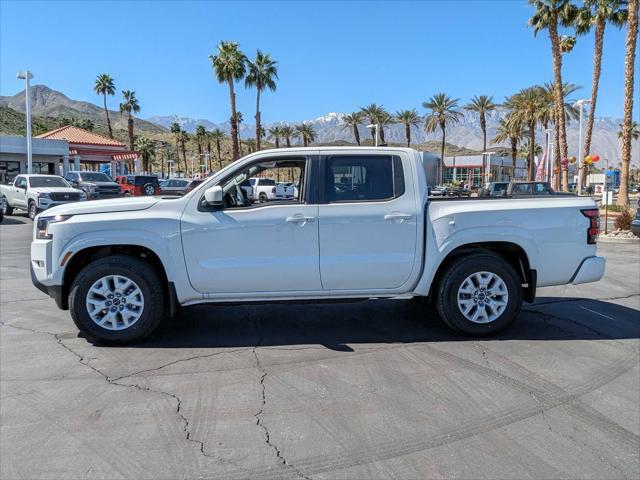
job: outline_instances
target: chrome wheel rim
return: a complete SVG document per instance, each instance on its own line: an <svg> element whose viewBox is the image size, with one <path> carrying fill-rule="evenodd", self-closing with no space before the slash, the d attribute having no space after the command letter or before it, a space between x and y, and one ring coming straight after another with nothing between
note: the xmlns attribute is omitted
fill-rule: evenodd
<svg viewBox="0 0 640 480"><path fill-rule="evenodd" d="M492 272L483 271L474 273L470 275L463 281L458 290L457 297L457 302L460 310L464 317L475 323L490 323L496 320L502 315L508 304L508 290L506 284L500 276Z"/></svg>
<svg viewBox="0 0 640 480"><path fill-rule="evenodd" d="M86 308L90 317L95 324L107 330L117 331L129 328L139 320L144 310L144 297L138 285L132 280L122 275L107 275L95 281L88 291L86 298Z"/></svg>
<svg viewBox="0 0 640 480"><path fill-rule="evenodd" d="M150 196L154 194L155 193L155 189L153 186L149 185L145 188L145 191L146 195Z"/></svg>

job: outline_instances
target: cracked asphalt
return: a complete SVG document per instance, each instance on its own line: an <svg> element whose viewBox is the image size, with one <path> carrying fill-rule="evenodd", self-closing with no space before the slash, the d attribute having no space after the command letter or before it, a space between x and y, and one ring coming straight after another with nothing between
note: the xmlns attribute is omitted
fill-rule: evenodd
<svg viewBox="0 0 640 480"><path fill-rule="evenodd" d="M28 264L31 224L25 217L9 217L0 227L0 475L1 479L106 478L175 479L190 478L311 478L315 479L414 478L640 478L640 249L632 245L603 244L598 248L608 261L606 277L600 283L539 289L537 303L525 307L516 325L499 337L480 340L454 336L420 304L406 299L331 305L295 306L192 307L142 345L115 348L94 346L79 336L67 312L58 311L53 301L31 286Z"/></svg>

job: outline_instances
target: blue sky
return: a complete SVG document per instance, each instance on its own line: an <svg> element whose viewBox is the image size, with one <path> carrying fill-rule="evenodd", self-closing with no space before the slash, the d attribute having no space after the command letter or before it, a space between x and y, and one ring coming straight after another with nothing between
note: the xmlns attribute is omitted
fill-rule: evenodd
<svg viewBox="0 0 640 480"><path fill-rule="evenodd" d="M239 41L247 56L253 56L258 47L279 61L278 92L263 95L263 121L311 119L331 111L348 112L374 101L392 110L416 107L422 114L421 102L441 90L466 102L475 94L493 94L498 101L521 88L553 79L549 40L543 31L536 39L525 24L532 11L524 0L483 1L367 2L127 2L123 1L103 2L10 2L0 1L0 94L13 95L22 88L14 74L25 66L35 73L34 83L45 84L74 98L100 104L102 100L91 91L96 75L105 71L114 77L118 89L135 89L142 105L141 118L172 113L223 122L229 115L228 89L214 80L208 57L221 39ZM622 117L625 30L607 29L598 110L598 116ZM584 86L578 96L590 96L593 36L580 37L574 51L565 57L564 80ZM238 104L247 121L254 115L255 91L238 88ZM116 109L121 96L109 98L110 107Z"/></svg>

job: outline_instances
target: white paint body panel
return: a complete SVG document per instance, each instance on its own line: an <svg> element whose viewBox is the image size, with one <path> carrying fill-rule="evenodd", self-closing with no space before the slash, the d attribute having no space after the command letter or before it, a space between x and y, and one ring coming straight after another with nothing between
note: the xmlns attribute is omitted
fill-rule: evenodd
<svg viewBox="0 0 640 480"><path fill-rule="evenodd" d="M450 252L459 247L480 242L509 242L520 246L526 254L531 267L537 270L538 286L598 280L604 272L603 260L584 260L596 257L596 247L586 243L587 219L579 210L596 206L591 198L557 197L481 200L456 200L427 202L427 185L419 154L410 148L327 148L269 150L252 154L226 167L184 197L168 199L156 198L136 198L96 201L57 207L43 215L64 214L73 215L68 221L51 225L52 240L34 240L31 247L32 263L37 280L46 285L61 285L65 274L60 262L68 251L74 255L88 247L123 244L144 246L156 253L164 265L169 281L175 284L178 301L184 305L205 302L401 296L427 294L438 268ZM205 189L214 185L231 170L239 169L257 159L266 160L285 155L318 155L332 152L355 154L383 153L401 156L405 173L405 194L393 201L322 205L264 205L257 209L199 212L198 205ZM411 217L403 221L383 219L388 213L406 213ZM316 219L303 223L289 223L285 218L300 215Z"/></svg>

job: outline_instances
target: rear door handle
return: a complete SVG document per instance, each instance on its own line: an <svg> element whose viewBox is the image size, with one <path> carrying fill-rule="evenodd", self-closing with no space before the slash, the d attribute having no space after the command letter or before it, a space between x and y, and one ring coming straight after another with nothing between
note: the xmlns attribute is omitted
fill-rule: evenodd
<svg viewBox="0 0 640 480"><path fill-rule="evenodd" d="M313 222L315 221L315 217L309 217L299 214L296 215L287 217L286 218L286 222L291 223L302 223Z"/></svg>
<svg viewBox="0 0 640 480"><path fill-rule="evenodd" d="M412 215L404 213L394 212L391 213L384 216L385 221L393 221L398 220L401 222L408 220L412 218Z"/></svg>

